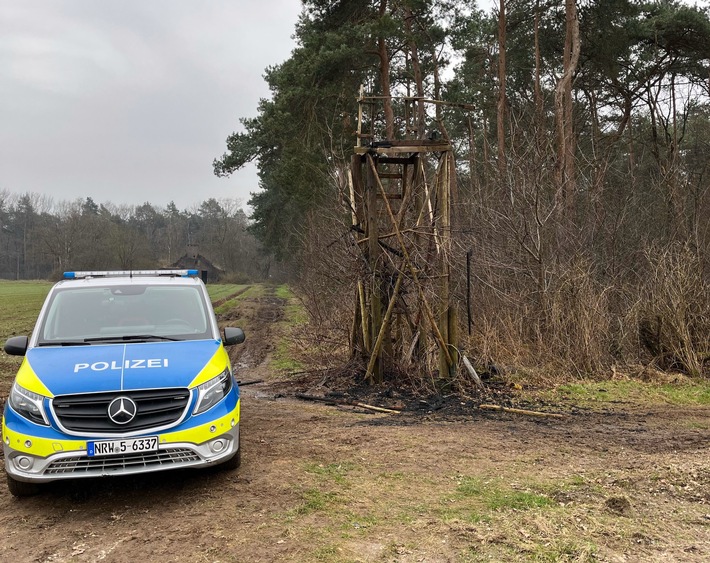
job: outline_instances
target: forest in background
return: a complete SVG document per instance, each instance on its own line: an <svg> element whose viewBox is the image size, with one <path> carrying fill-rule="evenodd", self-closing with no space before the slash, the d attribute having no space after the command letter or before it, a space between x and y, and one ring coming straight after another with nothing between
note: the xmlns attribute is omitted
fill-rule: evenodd
<svg viewBox="0 0 710 563"><path fill-rule="evenodd" d="M459 0L304 0L291 58L264 73L272 93L227 141L227 151L213 163L217 176L228 175L252 160L258 163L261 190L251 195L251 218L232 200L207 199L188 211L169 206L96 204L92 199L56 202L48 196L0 191L0 279L56 278L64 269L146 268L171 265L192 245L236 281L263 279L277 270L287 271L304 298L325 354L347 360L357 283L370 275L355 242L347 180L357 125L357 99L360 88L383 99L381 111L368 126L379 133L376 140L406 137L402 113L406 96L446 101L448 105L432 105L418 117L427 136L443 137L455 148L457 167L450 262L454 302L464 320L469 306L473 314L470 330L462 323L462 347L481 369L536 369L546 373L591 374L646 363L700 377L710 370L710 187L707 176L710 153L710 24L707 10L672 1L607 0L583 1L507 0L489 14ZM393 358L402 372L411 367L401 358ZM427 259L423 248L414 261Z"/></svg>
<svg viewBox="0 0 710 563"><path fill-rule="evenodd" d="M116 205L109 203L96 204L91 197L81 200L55 202L52 198L33 193L16 194L0 189L0 279L56 279L66 270L146 269L170 266L187 253L188 246L196 248L199 253L224 271L226 279L235 282L265 279L269 274L272 260L262 252L261 246L248 231L248 218L236 200L210 198L188 210L179 210L172 202L162 209L147 202L141 205Z"/></svg>
<svg viewBox="0 0 710 563"><path fill-rule="evenodd" d="M288 60L265 71L272 97L261 101L256 117L242 119L240 129L227 139L227 152L214 162L216 175L228 175L250 161L258 162L261 191L252 196L252 230L267 250L297 268L302 293L328 350L347 349L358 281L369 276L353 238L347 180L357 123L357 98L360 87L383 98L383 108L372 125L382 139L403 138L402 98L409 96L450 102L420 115L430 135L440 135L456 148L457 178L450 260L455 302L463 309L467 303L466 255L471 255L473 324L462 345L483 370L491 365L588 375L652 360L657 368L681 370L696 377L707 373L710 357L710 304L708 298L710 234L710 200L707 168L710 161L710 21L706 10L675 1L603 0L582 1L502 0L490 15L458 0L305 0L295 36L297 46Z"/></svg>

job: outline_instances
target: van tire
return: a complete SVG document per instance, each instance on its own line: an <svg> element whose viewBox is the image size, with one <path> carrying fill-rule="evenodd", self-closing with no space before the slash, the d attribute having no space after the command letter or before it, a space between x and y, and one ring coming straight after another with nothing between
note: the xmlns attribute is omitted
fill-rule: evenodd
<svg viewBox="0 0 710 563"><path fill-rule="evenodd" d="M40 492L40 487L38 484L21 481L15 479L9 475L7 475L7 485L10 493L16 497L23 497L34 496Z"/></svg>
<svg viewBox="0 0 710 563"><path fill-rule="evenodd" d="M221 468L225 470L235 470L240 467L241 463L241 446L234 455L234 456L229 459L221 464Z"/></svg>
<svg viewBox="0 0 710 563"><path fill-rule="evenodd" d="M220 467L226 470L234 470L240 467L241 463L241 450L242 452L240 435L238 433L239 446L235 454L230 458L224 462L220 464Z"/></svg>

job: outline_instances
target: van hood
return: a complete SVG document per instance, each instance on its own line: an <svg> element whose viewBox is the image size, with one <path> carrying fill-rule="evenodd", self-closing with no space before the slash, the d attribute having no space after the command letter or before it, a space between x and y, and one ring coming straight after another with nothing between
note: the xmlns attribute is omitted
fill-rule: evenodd
<svg viewBox="0 0 710 563"><path fill-rule="evenodd" d="M63 347L38 347L28 350L26 359L35 374L53 395L174 387L187 387L210 361L221 346L220 340L110 344Z"/></svg>

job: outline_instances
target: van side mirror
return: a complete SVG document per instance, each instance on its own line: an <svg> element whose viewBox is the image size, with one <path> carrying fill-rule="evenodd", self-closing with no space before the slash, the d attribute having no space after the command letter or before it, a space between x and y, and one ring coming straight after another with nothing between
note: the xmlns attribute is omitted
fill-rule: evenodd
<svg viewBox="0 0 710 563"><path fill-rule="evenodd" d="M4 350L8 355L24 356L27 350L29 338L26 336L16 336L8 339L4 346Z"/></svg>
<svg viewBox="0 0 710 563"><path fill-rule="evenodd" d="M226 346L243 343L245 340L245 335L242 329L233 327L225 327L223 330L224 337L223 342Z"/></svg>

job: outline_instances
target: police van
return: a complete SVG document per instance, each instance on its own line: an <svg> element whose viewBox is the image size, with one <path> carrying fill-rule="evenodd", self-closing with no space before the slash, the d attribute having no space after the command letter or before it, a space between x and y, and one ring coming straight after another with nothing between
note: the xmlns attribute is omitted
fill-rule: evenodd
<svg viewBox="0 0 710 563"><path fill-rule="evenodd" d="M242 343L245 337L241 328L227 327L220 333L206 288L195 270L156 270L148 271L99 271L69 272L49 291L31 336L16 336L6 340L5 353L24 357L7 400L3 414L2 433L8 488L15 497L36 494L41 483L57 480L103 476L130 475L171 469L217 465L235 469L240 463L240 393L225 346Z"/></svg>

